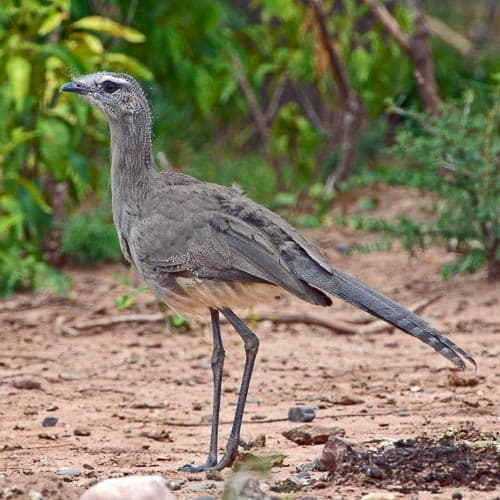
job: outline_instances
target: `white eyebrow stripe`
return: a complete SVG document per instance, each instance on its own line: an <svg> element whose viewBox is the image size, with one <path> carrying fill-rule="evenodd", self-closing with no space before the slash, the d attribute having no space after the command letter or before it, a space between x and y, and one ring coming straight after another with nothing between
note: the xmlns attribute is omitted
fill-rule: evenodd
<svg viewBox="0 0 500 500"><path fill-rule="evenodd" d="M128 85L129 81L123 78L117 77L110 75L103 75L101 79L100 79L98 83L100 84L104 82L105 81L111 81L120 85Z"/></svg>

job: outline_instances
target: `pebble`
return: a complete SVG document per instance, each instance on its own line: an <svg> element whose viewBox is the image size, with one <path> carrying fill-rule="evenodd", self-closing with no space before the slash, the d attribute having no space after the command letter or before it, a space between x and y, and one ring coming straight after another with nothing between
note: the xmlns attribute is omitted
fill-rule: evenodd
<svg viewBox="0 0 500 500"><path fill-rule="evenodd" d="M335 435L345 436L345 430L338 427L326 427L318 425L305 424L305 425L297 427L287 431L282 432L282 435L286 438L300 445L325 444L330 436Z"/></svg>
<svg viewBox="0 0 500 500"><path fill-rule="evenodd" d="M390 493L370 493L361 497L361 500L393 500L396 498L394 494Z"/></svg>
<svg viewBox="0 0 500 500"><path fill-rule="evenodd" d="M247 404L259 404L263 401L262 400L261 398L249 396L246 401Z"/></svg>
<svg viewBox="0 0 500 500"><path fill-rule="evenodd" d="M41 390L41 383L35 380L31 379L23 379L19 380L14 380L11 385L15 388L25 390Z"/></svg>
<svg viewBox="0 0 500 500"><path fill-rule="evenodd" d="M54 417L45 417L42 422L42 426L45 427L51 427L56 425L58 421L58 418Z"/></svg>
<svg viewBox="0 0 500 500"><path fill-rule="evenodd" d="M350 245L346 243L337 243L335 247L336 251L343 254L348 253L351 249L351 245Z"/></svg>
<svg viewBox="0 0 500 500"><path fill-rule="evenodd" d="M322 468L330 473L334 473L343 462L345 456L350 447L350 445L345 441L335 436L330 436L327 441L323 449L320 461Z"/></svg>
<svg viewBox="0 0 500 500"><path fill-rule="evenodd" d="M80 500L122 500L126 499L143 500L174 500L174 497L167 487L167 481L161 476L155 475L153 476L129 476L104 480L94 486L88 490L81 496Z"/></svg>
<svg viewBox="0 0 500 500"><path fill-rule="evenodd" d="M56 471L56 474L60 476L67 477L77 477L81 475L82 471L79 469L67 467L62 467Z"/></svg>
<svg viewBox="0 0 500 500"><path fill-rule="evenodd" d="M36 491L32 490L31 489L28 493L28 499L31 500L44 500L45 498L42 494Z"/></svg>
<svg viewBox="0 0 500 500"><path fill-rule="evenodd" d="M91 433L90 429L89 429L86 427L76 427L73 432L74 435L77 436L89 436Z"/></svg>
<svg viewBox="0 0 500 500"><path fill-rule="evenodd" d="M346 395L342 395L339 399L335 401L336 404L341 405L353 405L365 403L363 399L356 396Z"/></svg>
<svg viewBox="0 0 500 500"><path fill-rule="evenodd" d="M200 491L209 489L211 486L211 484L206 482L197 482L189 485L187 488L188 489L192 491Z"/></svg>
<svg viewBox="0 0 500 500"><path fill-rule="evenodd" d="M404 411L399 411L397 414L397 416L402 417L408 417L412 415L413 414L409 411L403 410Z"/></svg>
<svg viewBox="0 0 500 500"><path fill-rule="evenodd" d="M316 415L315 408L311 406L307 405L298 405L293 407L289 408L288 415L288 420L295 422L310 422L314 419Z"/></svg>

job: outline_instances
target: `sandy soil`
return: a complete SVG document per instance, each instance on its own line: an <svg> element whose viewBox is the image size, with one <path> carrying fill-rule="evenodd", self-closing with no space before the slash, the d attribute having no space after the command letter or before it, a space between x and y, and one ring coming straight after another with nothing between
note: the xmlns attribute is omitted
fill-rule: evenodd
<svg viewBox="0 0 500 500"><path fill-rule="evenodd" d="M179 498L219 497L226 481L237 481L229 470L216 477L178 472L178 467L187 462L204 462L210 434L211 390L211 339L208 316L192 323L190 329L179 331L163 322L129 322L80 330L77 336L66 334L85 322L138 313L157 314L161 309L148 291L135 292L136 275L120 264L96 269L68 269L74 284L69 301L42 294L20 294L0 303L2 350L0 357L0 498L38 498L32 492L39 492L47 499L75 499L98 480L129 474L161 474L171 482ZM241 435L247 442L265 434L265 447L250 450L257 455L283 454L285 458L262 477L258 487L272 495L290 498L358 498L369 493L387 493L386 498L451 498L484 499L500 498L493 479L487 492L485 486L461 476L447 486L423 482L417 489L428 491L402 493L401 484L379 486L360 477L333 482L320 470L299 474L302 464L308 464L321 455L324 445L298 445L286 439L281 433L301 424L287 421L288 408L300 402L317 408L314 424L340 428L345 440L355 444L367 443L373 447L387 440L438 436L445 432L466 432L471 440L496 442L498 455L500 383L500 289L487 282L483 274L456 277L443 282L437 264L453 256L434 249L414 259L399 251L346 256L334 250L337 244L353 242L355 235L330 229L311 233L336 265L411 307L428 298L432 300L420 313L475 357L479 370L458 373L447 360L408 335L388 330L376 333L342 334L326 328L300 322L283 324L255 319L286 314L314 316L325 321L364 321L364 315L337 300L331 308L315 308L291 298L253 308L252 326L262 340ZM230 430L244 357L240 339L225 325L226 358L221 431L222 445ZM116 308L115 301L131 293L134 304L123 311ZM359 330L367 324L350 324Z"/></svg>

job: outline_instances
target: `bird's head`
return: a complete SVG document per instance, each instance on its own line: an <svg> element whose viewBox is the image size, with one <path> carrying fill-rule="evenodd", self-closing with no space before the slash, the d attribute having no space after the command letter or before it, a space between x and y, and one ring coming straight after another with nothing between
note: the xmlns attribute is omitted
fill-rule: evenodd
<svg viewBox="0 0 500 500"><path fill-rule="evenodd" d="M148 108L147 99L142 89L136 80L128 74L107 72L98 72L77 77L62 86L60 92L71 92L79 94L88 102L99 109L111 121L120 121L128 117L133 117L145 112Z"/></svg>

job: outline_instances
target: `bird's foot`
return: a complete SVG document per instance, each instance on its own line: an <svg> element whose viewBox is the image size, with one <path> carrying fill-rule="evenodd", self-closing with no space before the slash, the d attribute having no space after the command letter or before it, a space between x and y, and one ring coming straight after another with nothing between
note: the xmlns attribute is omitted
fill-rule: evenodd
<svg viewBox="0 0 500 500"><path fill-rule="evenodd" d="M238 444L241 444L239 438L229 441L227 446L226 451L220 461L217 461L214 455L209 455L206 463L200 465L186 464L180 467L178 471L193 473L212 471L220 471L227 467L231 466L234 462L238 454Z"/></svg>
<svg viewBox="0 0 500 500"><path fill-rule="evenodd" d="M182 472L196 473L219 470L218 468L217 470L217 464L213 465L205 464L198 465L190 464L186 464L182 466L177 469Z"/></svg>

